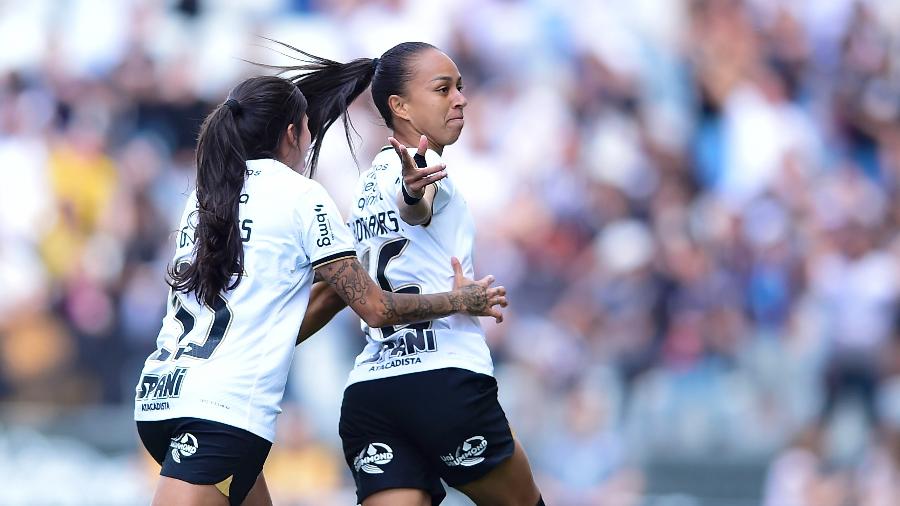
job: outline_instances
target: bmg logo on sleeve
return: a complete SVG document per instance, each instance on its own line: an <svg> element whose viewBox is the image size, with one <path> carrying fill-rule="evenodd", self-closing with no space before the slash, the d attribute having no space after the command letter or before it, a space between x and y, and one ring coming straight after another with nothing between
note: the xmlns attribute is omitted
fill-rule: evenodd
<svg viewBox="0 0 900 506"><path fill-rule="evenodd" d="M333 234L330 228L324 206L321 204L316 204L314 208L319 235L319 236L316 242L317 246L321 247L332 246Z"/></svg>
<svg viewBox="0 0 900 506"><path fill-rule="evenodd" d="M199 445L195 436L189 433L184 433L171 439L170 446L171 450L171 454L176 463L181 463L181 457L189 457L193 455L197 452Z"/></svg>

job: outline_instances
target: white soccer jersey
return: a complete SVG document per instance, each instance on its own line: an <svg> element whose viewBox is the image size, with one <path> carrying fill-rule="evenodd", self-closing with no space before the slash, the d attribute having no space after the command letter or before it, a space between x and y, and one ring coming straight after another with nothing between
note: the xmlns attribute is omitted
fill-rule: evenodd
<svg viewBox="0 0 900 506"><path fill-rule="evenodd" d="M406 293L437 293L453 289L454 275L450 258L455 255L460 261L465 275L471 279L474 275L472 253L475 234L474 222L463 197L456 190L450 176L438 182L431 221L426 225L412 226L402 221L395 199L401 184L401 163L393 148L387 147L375 157L371 168L361 175L356 186L354 207L348 222L356 240L357 253L373 279L385 290ZM455 367L489 375L493 375L493 364L477 317L457 314L429 322L400 327L369 328L363 321L362 327L367 337L367 344L356 360L347 385L360 381L442 368ZM440 156L430 149L426 154L426 163L430 166L440 163Z"/></svg>
<svg viewBox="0 0 900 506"><path fill-rule="evenodd" d="M307 307L315 267L355 254L352 238L331 198L319 184L297 173L275 159L247 161L247 175L239 206L239 218L244 250L244 276L236 289L220 293L212 307L199 303L193 294L169 293L168 309L157 339L157 350L146 360L136 392L135 419L145 421L185 417L194 417L220 422L246 430L272 441L298 332ZM195 192L189 198L182 217L173 263L190 260L193 254L197 201Z"/></svg>

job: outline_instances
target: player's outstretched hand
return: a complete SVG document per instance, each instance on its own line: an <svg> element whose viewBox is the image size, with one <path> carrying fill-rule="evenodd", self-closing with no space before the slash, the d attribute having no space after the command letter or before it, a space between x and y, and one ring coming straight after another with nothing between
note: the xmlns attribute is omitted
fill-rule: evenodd
<svg viewBox="0 0 900 506"><path fill-rule="evenodd" d="M463 274L461 265L457 257L452 257L451 262L454 272L454 290L461 293L464 312L476 316L492 316L499 325L503 320L503 315L500 309L508 306L505 286L490 287L495 280L494 275L489 275L477 281L470 280Z"/></svg>
<svg viewBox="0 0 900 506"><path fill-rule="evenodd" d="M420 168L409 154L408 149L393 137L388 137L388 140L394 149L401 161L402 165L402 183L405 187L406 191L411 197L420 198L424 196L427 185L442 179L446 177L445 164L440 164L428 167ZM424 156L427 150L427 139L424 134L420 138L416 156L424 160Z"/></svg>

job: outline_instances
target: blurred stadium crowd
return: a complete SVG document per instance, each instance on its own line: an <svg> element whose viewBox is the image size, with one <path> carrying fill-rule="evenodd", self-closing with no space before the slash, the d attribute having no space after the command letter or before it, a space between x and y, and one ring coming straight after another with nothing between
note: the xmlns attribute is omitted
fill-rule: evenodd
<svg viewBox="0 0 900 506"><path fill-rule="evenodd" d="M281 63L267 36L337 60L374 56L403 40L426 40L444 49L460 66L469 100L463 138L445 152L449 173L460 182L478 225L477 272L494 274L509 290L511 305L501 326L485 322L505 408L528 452L549 505L660 505L873 506L900 504L900 322L898 315L900 235L900 3L890 0L630 0L475 0L414 2L398 0L127 1L115 2L33 0L0 3L0 300L0 436L0 504L146 502L155 469L146 461L129 424L105 428L131 437L125 455L105 456L72 439L53 440L15 424L15 413L36 407L73 410L118 406L127 416L141 362L152 349L163 309L173 231L192 181L194 140L200 121L240 77L266 71L241 60ZM344 313L321 334L299 349L267 475L279 504L350 504L352 485L340 455L335 425L345 375L362 342L355 319ZM346 210L357 168L337 130L326 143L317 177ZM364 97L351 115L359 134L359 164L364 166L388 135ZM64 493L46 485L62 477L82 485ZM91 466L65 465L91 457Z"/></svg>

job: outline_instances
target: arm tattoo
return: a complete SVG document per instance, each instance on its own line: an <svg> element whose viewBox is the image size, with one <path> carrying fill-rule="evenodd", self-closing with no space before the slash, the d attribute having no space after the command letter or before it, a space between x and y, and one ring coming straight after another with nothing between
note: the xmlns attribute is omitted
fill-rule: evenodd
<svg viewBox="0 0 900 506"><path fill-rule="evenodd" d="M328 284L332 286L335 290L349 306L364 305L368 302L366 295L368 284L372 282L368 275L363 269L359 262L354 258L345 258L322 266L317 271Z"/></svg>
<svg viewBox="0 0 900 506"><path fill-rule="evenodd" d="M469 313L483 313L488 307L488 301L487 292L485 288L479 285L471 284L462 287L459 291L459 295L451 294L451 301L455 311L465 311Z"/></svg>
<svg viewBox="0 0 900 506"><path fill-rule="evenodd" d="M385 299L385 309L383 315L389 324L405 324L431 320L459 312L478 315L484 313L489 307L486 287L473 284L464 286L457 291L424 295L387 293Z"/></svg>
<svg viewBox="0 0 900 506"><path fill-rule="evenodd" d="M383 291L374 283L357 259L349 258L335 261L317 268L324 280L334 288L338 295L360 315L365 314L361 310L373 303L378 305L370 309L379 314L380 322L378 326L410 324L444 317L457 312L465 312L471 314L482 314L488 307L487 288L476 284L466 285L455 291L435 294L406 294ZM381 295L378 300L371 296L373 292Z"/></svg>
<svg viewBox="0 0 900 506"><path fill-rule="evenodd" d="M428 295L406 294L398 294L387 292L385 296L383 315L385 319L392 324L404 324L430 320L452 314L453 310L447 295L442 294Z"/></svg>

